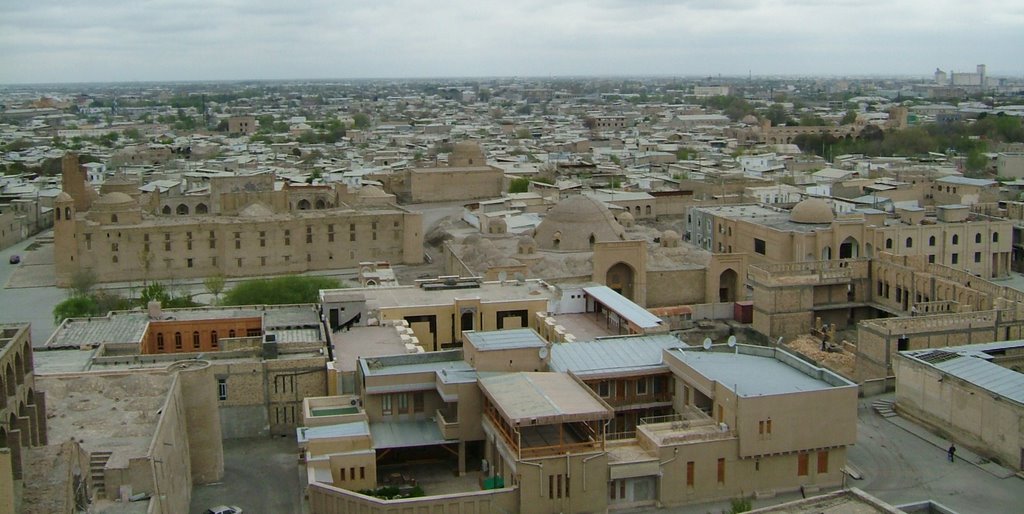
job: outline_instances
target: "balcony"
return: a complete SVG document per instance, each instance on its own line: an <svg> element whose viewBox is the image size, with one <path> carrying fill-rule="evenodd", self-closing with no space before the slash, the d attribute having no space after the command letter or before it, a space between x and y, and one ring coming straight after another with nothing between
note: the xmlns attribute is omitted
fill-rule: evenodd
<svg viewBox="0 0 1024 514"><path fill-rule="evenodd" d="M444 439L449 440L459 439L460 428L456 412L449 412L447 416L441 409L435 411L435 420L440 431Z"/></svg>

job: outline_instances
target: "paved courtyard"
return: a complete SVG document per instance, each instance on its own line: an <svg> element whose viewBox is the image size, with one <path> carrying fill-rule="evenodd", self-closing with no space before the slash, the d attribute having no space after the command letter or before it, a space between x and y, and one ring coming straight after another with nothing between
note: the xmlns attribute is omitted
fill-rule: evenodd
<svg viewBox="0 0 1024 514"><path fill-rule="evenodd" d="M299 466L297 444L294 438L262 438L234 439L224 441L225 474L220 483L198 486L193 489L190 512L198 514L213 506L224 504L241 507L246 514L277 513L297 513L309 512L302 497L303 489L299 473L305 469Z"/></svg>

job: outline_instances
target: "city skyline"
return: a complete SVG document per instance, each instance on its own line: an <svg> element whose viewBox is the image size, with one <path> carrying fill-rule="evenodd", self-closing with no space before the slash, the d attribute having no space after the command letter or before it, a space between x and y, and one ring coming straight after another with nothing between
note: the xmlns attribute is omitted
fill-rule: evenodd
<svg viewBox="0 0 1024 514"><path fill-rule="evenodd" d="M418 1L362 3L311 2L298 7L271 2L152 2L144 8L134 4L41 2L0 6L0 84L52 83L532 76L808 76L927 76L937 67L947 71L973 71L975 64L988 63L990 76L1020 76L1024 68L1009 44L1024 27L1024 7L1003 0L977 3L900 1L896 3L835 1L643 1L540 3L450 2L440 5Z"/></svg>

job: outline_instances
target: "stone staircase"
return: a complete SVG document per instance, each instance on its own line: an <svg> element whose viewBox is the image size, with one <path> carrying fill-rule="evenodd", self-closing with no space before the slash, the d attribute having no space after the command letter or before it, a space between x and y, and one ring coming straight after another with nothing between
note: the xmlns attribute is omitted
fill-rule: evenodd
<svg viewBox="0 0 1024 514"><path fill-rule="evenodd" d="M93 489L97 497L106 497L105 490L105 478L104 469L106 464L110 457L112 452L104 451L90 453L90 477Z"/></svg>
<svg viewBox="0 0 1024 514"><path fill-rule="evenodd" d="M872 403L872 408L880 415L885 418L890 418L898 415L894 409L894 400L878 400Z"/></svg>

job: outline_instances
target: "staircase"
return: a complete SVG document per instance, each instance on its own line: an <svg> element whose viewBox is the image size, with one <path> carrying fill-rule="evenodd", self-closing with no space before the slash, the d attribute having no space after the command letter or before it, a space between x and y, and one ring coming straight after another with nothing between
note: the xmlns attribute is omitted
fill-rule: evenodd
<svg viewBox="0 0 1024 514"><path fill-rule="evenodd" d="M878 400L872 403L872 408L880 415L885 418L893 417L898 415L894 409L894 400Z"/></svg>
<svg viewBox="0 0 1024 514"><path fill-rule="evenodd" d="M106 464L110 457L112 452L106 451L98 451L90 454L90 477L93 489L97 497L106 497L105 490L105 480L104 469Z"/></svg>

